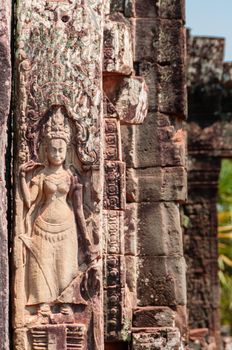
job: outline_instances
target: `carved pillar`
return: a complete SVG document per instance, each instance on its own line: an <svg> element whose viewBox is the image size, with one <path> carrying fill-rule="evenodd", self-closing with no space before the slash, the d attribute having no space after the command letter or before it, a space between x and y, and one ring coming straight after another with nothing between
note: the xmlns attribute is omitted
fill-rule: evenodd
<svg viewBox="0 0 232 350"><path fill-rule="evenodd" d="M7 125L10 105L11 87L11 68L10 45L11 6L11 2L6 0L1 1L0 16L1 20L0 27L0 87L1 85L0 94L0 121L1 125L0 130L0 155L0 197L1 201L0 210L0 239L1 243L0 266L0 296L1 294L0 303L0 349L3 350L8 349L9 344L8 333L9 326L8 323L8 309L9 305L8 301L9 297L8 278L8 238L6 214L7 208L6 179L5 180L6 172L9 178L10 176L9 165L6 170L7 163L11 163L9 158L5 163L7 140Z"/></svg>
<svg viewBox="0 0 232 350"><path fill-rule="evenodd" d="M132 310L135 300L129 277L131 268L136 272L135 261L129 266L128 262L131 262L131 256L135 255L135 250L129 246L136 244L133 237L127 236L127 231L125 219L126 199L126 165L122 157L121 124L142 124L147 113L147 87L142 77L136 77L133 68L133 61L132 40L130 24L122 14L111 14L106 17L104 33L104 84L105 100L104 119L105 143L104 147L105 173L104 214L105 219L104 230L104 237L105 243L104 247L105 273L104 291L105 295L105 336L106 342L112 342L127 341L131 333L132 319ZM131 277L135 279L133 272Z"/></svg>
<svg viewBox="0 0 232 350"><path fill-rule="evenodd" d="M188 267L187 274L187 282L189 318L190 338L192 345L203 341L202 348L207 348L207 342L212 343L217 343L217 347L220 348L220 323L219 312L220 302L218 272L218 251L217 228L217 201L218 183L221 164L221 159L203 155L192 154L190 149L189 186L189 193L188 204L184 206L184 211L186 218L186 227L184 232L185 254ZM205 338L207 340L204 344Z"/></svg>
<svg viewBox="0 0 232 350"><path fill-rule="evenodd" d="M219 313L220 301L220 293L218 275L218 252L217 229L217 190L222 157L231 157L231 127L229 122L231 113L230 100L230 76L226 70L223 83L223 69L224 47L225 43L223 38L190 37L188 41L188 81L189 111L188 126L189 176L189 197L188 202L184 209L186 225L184 238L185 254L188 265L187 276L188 305L189 313L190 339L194 345L202 342L202 348L206 348L208 343L217 348L221 347L220 332L220 317Z"/></svg>
<svg viewBox="0 0 232 350"><path fill-rule="evenodd" d="M103 0L43 1L26 0L18 2L17 11L17 43L16 66L17 74L16 123L16 159L14 168L16 193L15 198L14 265L14 346L16 350L37 349L103 349L103 331L102 254L101 250L102 234L103 160L102 154L103 136L101 129L103 116L102 73Z"/></svg>

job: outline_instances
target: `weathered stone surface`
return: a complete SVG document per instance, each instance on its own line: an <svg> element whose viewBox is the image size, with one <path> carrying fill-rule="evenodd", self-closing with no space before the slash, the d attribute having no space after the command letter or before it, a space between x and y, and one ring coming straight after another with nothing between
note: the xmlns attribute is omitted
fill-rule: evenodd
<svg viewBox="0 0 232 350"><path fill-rule="evenodd" d="M1 154L0 161L0 198L1 202L0 209L0 239L1 243L0 264L0 296L1 294L0 303L0 350L7 350L9 347L9 326L8 322L9 308L9 294L8 267L9 263L8 258L8 237L6 213L7 209L6 177L6 171L10 177L9 168L10 159L6 170L6 161L5 163L7 140L7 126L10 106L11 86L11 67L10 44L11 7L11 2L6 0L1 1L0 16L0 87L1 85L0 94L0 153Z"/></svg>
<svg viewBox="0 0 232 350"><path fill-rule="evenodd" d="M180 65L176 66L174 64L170 66L158 66L157 69L158 91L158 111L167 114L173 114L180 117L185 118L187 114L187 96L185 82L184 73L186 69L184 65Z"/></svg>
<svg viewBox="0 0 232 350"><path fill-rule="evenodd" d="M106 280L104 284L105 288L105 302L107 303L105 306L105 338L109 341L117 340L121 340L122 336L123 324L123 320L125 305L125 284L126 280L125 259L123 256L117 255L107 255L104 260L105 262L105 278Z"/></svg>
<svg viewBox="0 0 232 350"><path fill-rule="evenodd" d="M218 273L217 212L217 198L219 175L221 164L221 159L225 157L231 157L231 100L230 63L223 64L224 50L224 38L189 37L188 46L189 63L188 67L189 107L188 142L188 151L190 156L189 167L189 202L184 208L185 221L184 242L186 261L188 265L187 276L188 306L189 311L190 341L191 347L212 348L220 348L220 327L219 304L220 303Z"/></svg>
<svg viewBox="0 0 232 350"><path fill-rule="evenodd" d="M104 238L105 242L104 247L104 253L107 254L114 254L123 255L125 247L124 246L124 212L120 211L112 210L107 210L109 211L104 211Z"/></svg>
<svg viewBox="0 0 232 350"><path fill-rule="evenodd" d="M163 200L166 201L171 201L184 202L186 199L186 170L182 167L166 167L164 168L128 169L127 170L127 200L130 202L154 202Z"/></svg>
<svg viewBox="0 0 232 350"><path fill-rule="evenodd" d="M225 39L223 38L203 37L198 36L194 37L190 37L188 45L188 85L191 84L192 88L196 85L203 84L214 83L221 80L223 72L223 65L224 53Z"/></svg>
<svg viewBox="0 0 232 350"><path fill-rule="evenodd" d="M226 87L230 86L231 88L232 78L232 62L224 62L223 66L223 70L222 81L225 87Z"/></svg>
<svg viewBox="0 0 232 350"><path fill-rule="evenodd" d="M108 73L128 75L132 72L133 68L133 56L131 35L130 28L126 22L122 21L111 20L106 22L104 28L104 71Z"/></svg>
<svg viewBox="0 0 232 350"><path fill-rule="evenodd" d="M137 286L138 306L165 306L186 305L186 280L185 275L186 271L186 267L184 258L180 256L160 257L155 257L147 256L147 257L138 257L138 279Z"/></svg>
<svg viewBox="0 0 232 350"><path fill-rule="evenodd" d="M143 1L137 0L125 0L125 15L129 17L155 18L157 17L171 19L185 19L185 4L184 0L147 0Z"/></svg>
<svg viewBox="0 0 232 350"><path fill-rule="evenodd" d="M188 128L192 132L188 132L189 148L189 154L193 156L199 154L199 148L203 158L205 156L211 157L230 158L232 153L231 141L232 135L232 126L230 120L230 112L228 113L227 107L223 107L225 114L225 120L220 121L217 116L217 120L211 120L211 114L209 117L208 121L206 121L207 125L201 125L193 121L189 123ZM208 112L211 113L211 111Z"/></svg>
<svg viewBox="0 0 232 350"><path fill-rule="evenodd" d="M134 310L133 315L133 326L138 328L151 327L174 327L175 316L175 312L171 309L167 307L146 307L142 308L139 308Z"/></svg>
<svg viewBox="0 0 232 350"><path fill-rule="evenodd" d="M155 18L157 15L156 1L148 0L141 1L135 0L125 0L125 15L129 17L139 17L137 18L143 17L148 18L146 17L151 17Z"/></svg>
<svg viewBox="0 0 232 350"><path fill-rule="evenodd" d="M103 122L102 59L103 35L103 2L97 0L90 6L88 1L58 2L37 2L32 0L17 3L17 43L16 64L17 78L15 115L17 119L16 154L14 173L15 182L14 277L14 309L15 345L16 349L21 350L36 349L37 331L43 335L42 346L63 349L71 343L79 342L82 349L100 349L104 347L103 332L102 260L100 243L102 238L103 176L103 133L101 129ZM25 329L24 339L22 333L16 329Z"/></svg>
<svg viewBox="0 0 232 350"><path fill-rule="evenodd" d="M148 61L153 60L160 64L172 64L175 62L183 62L185 58L185 42L184 40L185 36L185 32L180 22L175 22L166 20L156 19L158 20L150 19L145 20L139 18L131 21L133 22L135 32L134 35L137 39L135 44L134 53L134 58L136 62L140 62L144 60Z"/></svg>
<svg viewBox="0 0 232 350"><path fill-rule="evenodd" d="M185 118L187 114L187 98L184 74L185 70L185 64L181 65L173 63L172 65L166 65L162 66L155 63L153 59L149 61L143 61L139 66L139 71L144 77L150 93L148 97L148 103L149 111L158 111L165 114L175 115L182 118Z"/></svg>
<svg viewBox="0 0 232 350"><path fill-rule="evenodd" d="M148 96L148 103L149 111L157 111L158 109L158 89L157 76L155 60L153 59L151 60L145 60L141 62L138 64L138 68L139 74L143 76L145 78L146 84L148 88L149 93Z"/></svg>
<svg viewBox="0 0 232 350"><path fill-rule="evenodd" d="M124 4L125 0L110 0L110 11L111 13L118 12L123 12L124 10Z"/></svg>
<svg viewBox="0 0 232 350"><path fill-rule="evenodd" d="M125 256L126 270L126 278L127 286L131 294L132 293L133 294L132 299L132 305L136 306L137 302L137 260L135 256L131 256L127 255Z"/></svg>
<svg viewBox="0 0 232 350"><path fill-rule="evenodd" d="M150 310L143 325L141 320L136 323L149 328L148 336L133 337L133 349L180 348L179 334L173 326L173 318L163 305L174 306L185 302L184 266L179 218L177 203L185 200L185 185L184 138L180 119L185 115L183 78L184 70L184 35L182 19L182 1L104 1L104 11L106 15L104 62L105 66L102 70L102 1L81 1L55 3L51 2L38 4L33 0L26 0L18 5L19 47L16 63L19 72L18 101L17 113L20 129L17 135L19 149L16 178L18 187L16 202L17 221L16 226L16 257L15 261L17 298L15 344L16 350L31 348L37 331L42 332L44 346L66 348L65 333L77 325L81 339L74 338L84 350L104 349L102 335L103 323L101 253L103 247L104 261L105 340L113 342L128 340L131 332L131 312L134 307L161 305L166 318L156 309L156 325L164 329L152 328ZM49 246L61 245L62 249L57 257L58 273L55 285L72 273L72 261L79 272L74 279L56 299L49 300L50 308L39 300L34 304L26 302L31 287L27 285L28 275L34 287L39 269L30 274L30 261L37 252L32 243L44 239L46 243L35 257L39 260L49 256ZM63 234L58 233L60 243L55 243L49 232L50 222L59 226L66 214L64 203L69 205L70 238L76 232L79 236L79 250L76 245L77 241L68 242L68 251L61 260L61 255L65 250ZM138 77L134 77L130 38L131 29L123 16L130 8L132 15L141 17L136 21L138 29L134 34L134 44L139 43L147 52L134 66ZM125 173L126 165L122 156L120 123L130 124L132 135L127 142L128 152L132 160L128 171L128 205L126 209ZM147 109L145 82L141 77L143 69L148 71L147 77L151 90L149 99L150 111L159 111L144 129L138 130L133 124L143 122ZM51 147L62 139L64 151L62 163L62 176L54 173ZM46 225L42 229L36 219L42 219L39 202L44 197L49 210L45 221ZM38 202L28 196L30 189L39 187ZM46 200L50 195L52 186L57 188L53 192L54 211ZM105 97L103 102L101 78L104 72ZM138 143L130 155L129 141ZM62 264L68 262L68 272L62 273ZM42 289L36 288L39 296L47 287L45 282ZM178 18L178 20L162 20L157 17ZM103 181L105 185L104 208L102 194ZM47 262L45 276L50 267L56 266ZM102 112L102 101L105 107L103 123ZM66 141L71 133L71 143ZM75 250L76 258L70 258ZM156 233L151 226L158 227ZM52 216L55 210L60 214ZM22 223L18 218L26 218ZM144 20L144 32L141 18Z"/></svg>
<svg viewBox="0 0 232 350"><path fill-rule="evenodd" d="M185 305L177 305L175 308L175 326L179 329L182 336L183 341L186 343L188 342L188 330L189 332L188 323L188 319L187 306Z"/></svg>
<svg viewBox="0 0 232 350"><path fill-rule="evenodd" d="M130 76L129 78L120 76L114 77L113 82L111 74L104 77L104 90L106 94L106 108L108 112L108 117L120 119L121 124L135 125L136 124L142 124L147 114L148 106L148 93L146 84L143 77Z"/></svg>
<svg viewBox="0 0 232 350"><path fill-rule="evenodd" d="M183 255L183 251L182 232L180 224L180 217L178 205L174 203L158 203L139 203L137 209L139 218L137 235L138 245L138 255L141 256L145 255L148 256L162 256Z"/></svg>
<svg viewBox="0 0 232 350"><path fill-rule="evenodd" d="M185 81L185 32L182 27L180 22L176 22L165 20L137 19L132 21L134 32L134 38L136 38L134 52L134 58L137 63L139 72L144 75L149 90L151 86L151 93L149 99L149 109L152 110L156 109L163 113L178 115L182 117L186 117L187 111L187 99Z"/></svg>
<svg viewBox="0 0 232 350"><path fill-rule="evenodd" d="M130 124L142 124L147 114L148 104L148 90L145 82L143 77L133 77L128 78L124 78L120 87L117 98L113 101L116 109L119 115L119 119L121 120L121 123Z"/></svg>
<svg viewBox="0 0 232 350"><path fill-rule="evenodd" d="M137 240L138 220L138 214L137 209L138 207L136 203L127 203L126 207L124 224L124 228L125 238L124 236L125 244L125 254L134 256L137 255Z"/></svg>
<svg viewBox="0 0 232 350"><path fill-rule="evenodd" d="M122 159L121 152L121 139L120 126L120 122L115 118L105 118L104 122L105 126L105 139L104 156L105 160L110 160L115 161L113 160L119 161Z"/></svg>
<svg viewBox="0 0 232 350"><path fill-rule="evenodd" d="M165 328L161 329L155 328L153 330L149 330L145 332L140 331L139 333L133 333L132 339L133 349L134 350L150 350L171 349L176 350L181 349L181 340L179 330L176 328Z"/></svg>
<svg viewBox="0 0 232 350"><path fill-rule="evenodd" d="M128 167L137 168L167 166L185 166L186 160L186 133L183 129L182 125L175 119L166 115L159 113L150 112L142 126L132 128L124 126L121 129L123 148L123 155Z"/></svg>
<svg viewBox="0 0 232 350"><path fill-rule="evenodd" d="M176 19L180 19L185 20L185 0L158 0L157 3L158 11L159 15L161 18Z"/></svg>
<svg viewBox="0 0 232 350"><path fill-rule="evenodd" d="M125 163L116 161L106 161L105 164L105 180L104 209L113 210L125 209L126 202L125 189Z"/></svg>
<svg viewBox="0 0 232 350"><path fill-rule="evenodd" d="M103 86L105 94L104 105L105 127L104 163L105 167L105 193L104 197L105 227L105 279L104 283L105 293L105 337L108 342L119 341L128 337L132 321L132 308L136 303L136 259L132 255L136 255L136 244L135 229L132 235L129 231L130 222L123 221L123 212L126 208L125 185L125 173L126 165L122 160L121 135L120 124L138 124L142 123L147 113L147 88L143 78L132 75L128 78L133 69L133 60L131 34L129 23L120 13L109 16L106 23L104 33L104 82ZM111 2L111 13L122 10L120 3ZM124 237L126 233L125 254L129 254L124 257Z"/></svg>

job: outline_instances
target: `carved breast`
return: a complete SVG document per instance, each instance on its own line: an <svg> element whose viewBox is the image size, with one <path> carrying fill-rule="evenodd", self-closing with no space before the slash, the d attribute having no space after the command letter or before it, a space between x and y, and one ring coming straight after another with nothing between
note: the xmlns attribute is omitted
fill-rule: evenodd
<svg viewBox="0 0 232 350"><path fill-rule="evenodd" d="M67 202L67 195L69 191L70 187L70 178L65 174L61 175L63 176L49 175L44 179L44 183L43 188L45 196L45 202L42 208L40 215L43 220L49 223L60 224L65 221L70 220L73 216L72 210Z"/></svg>

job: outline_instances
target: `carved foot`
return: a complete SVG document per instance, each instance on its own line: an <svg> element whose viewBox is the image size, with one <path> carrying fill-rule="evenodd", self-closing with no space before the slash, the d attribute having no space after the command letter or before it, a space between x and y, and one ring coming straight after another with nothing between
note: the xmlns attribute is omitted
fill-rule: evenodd
<svg viewBox="0 0 232 350"><path fill-rule="evenodd" d="M45 304L40 304L38 311L38 315L41 316L46 317L50 316L52 312L51 311L50 306L48 304L44 303Z"/></svg>
<svg viewBox="0 0 232 350"><path fill-rule="evenodd" d="M89 246L87 251L86 254L86 263L89 264L93 262L94 260L98 260L100 257L99 247L96 247L92 245L90 246Z"/></svg>
<svg viewBox="0 0 232 350"><path fill-rule="evenodd" d="M67 315L69 316L73 315L73 311L71 307L72 306L67 305L69 304L64 304L60 307L60 311L63 315Z"/></svg>

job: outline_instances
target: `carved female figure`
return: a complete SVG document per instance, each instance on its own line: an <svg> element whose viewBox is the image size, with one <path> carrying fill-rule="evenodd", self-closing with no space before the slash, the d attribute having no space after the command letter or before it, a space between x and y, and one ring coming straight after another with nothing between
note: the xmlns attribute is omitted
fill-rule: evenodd
<svg viewBox="0 0 232 350"><path fill-rule="evenodd" d="M87 249L90 243L87 233L82 203L82 186L78 181L77 177L72 176L71 172L64 167L66 157L67 145L70 140L70 130L60 109L58 109L52 116L46 125L45 132L46 156L47 160L44 165L30 161L20 167L20 178L23 201L26 209L25 222L25 234L20 236L28 250L26 262L27 274L28 278L27 285L27 304L30 305L44 303L54 302L77 275L78 271L78 233L81 234Z"/></svg>

